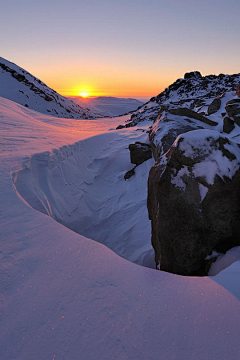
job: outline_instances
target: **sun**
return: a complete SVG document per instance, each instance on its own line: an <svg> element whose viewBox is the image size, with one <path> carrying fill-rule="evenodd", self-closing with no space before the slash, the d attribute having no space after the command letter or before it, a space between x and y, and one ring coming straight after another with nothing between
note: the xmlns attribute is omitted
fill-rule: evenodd
<svg viewBox="0 0 240 360"><path fill-rule="evenodd" d="M81 92L80 91L79 95L84 98L87 98L89 96L89 92L85 91Z"/></svg>

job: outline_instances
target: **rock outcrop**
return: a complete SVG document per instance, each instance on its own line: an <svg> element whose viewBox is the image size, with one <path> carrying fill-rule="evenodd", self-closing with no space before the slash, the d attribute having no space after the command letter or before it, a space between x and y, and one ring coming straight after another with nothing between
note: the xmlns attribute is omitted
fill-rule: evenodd
<svg viewBox="0 0 240 360"><path fill-rule="evenodd" d="M166 154L159 158L150 171L148 186L148 204L149 216L152 222L152 244L155 250L155 257L156 263L160 262L162 270L183 275L207 275L207 267L206 256L211 253L213 249L223 251L240 244L240 229L239 225L240 205L240 172L239 167L240 149L236 143L221 135L218 131L200 130L194 130L179 136Z"/></svg>
<svg viewBox="0 0 240 360"><path fill-rule="evenodd" d="M143 162L149 160L151 157L152 159L152 153L151 146L148 144L140 142L135 142L134 144L130 144L129 147L131 163L138 165L142 164Z"/></svg>
<svg viewBox="0 0 240 360"><path fill-rule="evenodd" d="M169 87L170 91L168 99L163 101L156 119L149 132L149 137L156 162L149 174L148 189L148 210L152 225L152 244L155 250L155 258L157 266L163 270L183 275L207 275L210 264L214 259L208 260L212 250L224 252L232 247L240 245L240 232L238 225L240 214L240 100L236 97L239 75L229 76L224 75L203 77L198 72L186 73L184 80L180 79ZM157 97L155 101L166 98L166 91ZM209 91L203 95L205 84ZM186 98L186 94L192 94L194 98ZM175 92L174 101L169 98ZM216 84L215 90L211 85ZM181 92L185 89L186 93Z"/></svg>
<svg viewBox="0 0 240 360"><path fill-rule="evenodd" d="M139 142L135 142L134 144L130 144L129 147L130 155L130 159L132 164L135 164L135 167L127 172L124 176L124 179L127 180L132 177L135 173L135 168L151 158L152 158L152 152L150 144Z"/></svg>

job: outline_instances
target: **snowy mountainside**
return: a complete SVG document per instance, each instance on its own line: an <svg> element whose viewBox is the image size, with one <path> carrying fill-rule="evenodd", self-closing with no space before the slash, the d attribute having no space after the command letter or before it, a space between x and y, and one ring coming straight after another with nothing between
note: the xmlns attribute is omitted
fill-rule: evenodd
<svg viewBox="0 0 240 360"><path fill-rule="evenodd" d="M229 91L236 91L237 86L240 81L240 74L226 75L223 74L215 75L202 76L200 72L194 71L195 72L186 73L183 78L177 80L158 95L150 99L150 101L145 104L139 109L133 113L130 120L126 126L134 126L137 122L147 120L153 122L155 121L162 106L171 104L177 106L186 107L198 112L203 112L203 107L210 104L214 98L218 97Z"/></svg>
<svg viewBox="0 0 240 360"><path fill-rule="evenodd" d="M71 100L59 94L34 76L10 61L0 57L0 96L4 97L8 99L30 108L38 112L58 117L66 118L85 119L91 119L103 116L94 112L87 108L82 107Z"/></svg>
<svg viewBox="0 0 240 360"><path fill-rule="evenodd" d="M144 103L136 99L128 98L122 98L102 96L98 96L100 97L93 98L71 97L72 100L80 105L80 106L89 108L93 111L101 114L108 117L120 116L136 110Z"/></svg>
<svg viewBox="0 0 240 360"><path fill-rule="evenodd" d="M114 174L107 170L111 162L120 161L122 167L127 165L122 152L107 152L106 136L111 137L113 149L117 150L128 141L132 142L142 132L133 128L116 131L108 130L117 125L120 119L102 119L77 121L60 119L38 113L6 99L0 97L0 195L1 243L0 260L1 289L0 296L0 348L1 360L17 359L21 360L44 359L109 359L124 360L147 359L152 360L189 359L200 360L204 359L235 360L240 358L239 334L240 330L240 289L239 284L240 260L214 277L182 277L136 265L118 256L105 246L70 230L53 219L27 205L26 201L31 195L31 189L27 188L23 198L14 190L11 176L23 168L34 176L35 185L45 190L53 208L55 201L61 202L60 197L52 199L47 187L57 191L63 184L69 192L69 196L74 198L74 191L81 191L82 178L72 189L70 169L77 171L78 161L76 151L78 147L80 157L89 154L89 178L84 179L83 195L87 206L92 205L86 192L91 192L94 182L113 178ZM124 182L124 186L131 188L135 181L138 192L141 177L146 180L144 163L134 178ZM133 229L137 216L132 221L129 212L132 204L122 197L114 207L125 205L126 216L130 221L129 235ZM111 215L113 203L102 203L101 215ZM53 171L58 176L65 169L65 177L55 176L53 185L46 176ZM121 168L115 176L117 193L120 178L124 172ZM93 149L97 150L97 145L101 145L104 151L93 153ZM52 161L39 172L41 165L45 165L48 158ZM100 221L101 216L97 212L95 221ZM104 194L98 193L98 202ZM134 233L138 242L139 233ZM96 136L89 142L88 137ZM90 179L89 188L85 187ZM60 215L66 215L63 210Z"/></svg>

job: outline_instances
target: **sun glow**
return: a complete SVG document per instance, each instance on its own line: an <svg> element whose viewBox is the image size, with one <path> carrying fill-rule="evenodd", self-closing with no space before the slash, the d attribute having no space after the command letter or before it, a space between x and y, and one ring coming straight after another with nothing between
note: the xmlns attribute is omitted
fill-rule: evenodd
<svg viewBox="0 0 240 360"><path fill-rule="evenodd" d="M80 96L84 98L90 97L88 96L90 95L89 92L85 91L83 91L79 93Z"/></svg>

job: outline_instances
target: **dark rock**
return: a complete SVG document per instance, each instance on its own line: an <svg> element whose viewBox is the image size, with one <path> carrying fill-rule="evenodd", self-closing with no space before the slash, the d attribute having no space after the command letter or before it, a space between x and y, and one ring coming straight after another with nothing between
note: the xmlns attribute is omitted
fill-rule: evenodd
<svg viewBox="0 0 240 360"><path fill-rule="evenodd" d="M45 95L44 99L49 102L53 101L53 98L49 97L51 96Z"/></svg>
<svg viewBox="0 0 240 360"><path fill-rule="evenodd" d="M151 157L152 159L152 152L151 147L149 144L138 142L134 143L136 144L130 144L129 146L131 163L138 165L142 164L143 162L149 160Z"/></svg>
<svg viewBox="0 0 240 360"><path fill-rule="evenodd" d="M136 123L132 122L128 122L130 123L126 123L125 127L127 128L131 127L136 126Z"/></svg>
<svg viewBox="0 0 240 360"><path fill-rule="evenodd" d="M200 72L198 71L195 71L186 73L185 72L184 79L188 79L196 77L198 78L202 78L202 76Z"/></svg>
<svg viewBox="0 0 240 360"><path fill-rule="evenodd" d="M20 74L14 73L13 77L20 82L24 81L26 79L25 76Z"/></svg>
<svg viewBox="0 0 240 360"><path fill-rule="evenodd" d="M25 107L29 107L29 105L27 104L24 105Z"/></svg>
<svg viewBox="0 0 240 360"><path fill-rule="evenodd" d="M232 117L239 127L240 125L240 99L233 99L229 101L228 101L225 108L229 117L231 118Z"/></svg>
<svg viewBox="0 0 240 360"><path fill-rule="evenodd" d="M220 109L221 105L221 99L219 98L215 98L212 102L208 107L208 115L210 115L216 112Z"/></svg>
<svg viewBox="0 0 240 360"><path fill-rule="evenodd" d="M173 108L175 109L170 109L169 112L174 115L184 116L196 119L205 123L206 124L213 126L216 126L217 124L217 123L211 120L210 120L204 116L194 111L187 108Z"/></svg>
<svg viewBox="0 0 240 360"><path fill-rule="evenodd" d="M130 178L135 174L135 170L136 166L134 168L130 170L124 175L124 179L126 180Z"/></svg>
<svg viewBox="0 0 240 360"><path fill-rule="evenodd" d="M237 144L221 136L217 131L196 130L180 136L166 154L159 158L150 171L148 183L148 209L152 227L152 244L154 248L156 264L160 261L162 270L183 275L207 275L205 257L215 249L222 248L226 249L240 245L240 229L239 225L240 211L240 170L235 154L240 152ZM224 162L219 157L220 152Z"/></svg>
<svg viewBox="0 0 240 360"><path fill-rule="evenodd" d="M117 126L116 130L125 128L127 126L123 125L118 125L120 126Z"/></svg>
<svg viewBox="0 0 240 360"><path fill-rule="evenodd" d="M240 81L239 83L236 90L236 94L239 98L240 96Z"/></svg>
<svg viewBox="0 0 240 360"><path fill-rule="evenodd" d="M230 117L225 117L223 121L223 130L224 132L229 134L234 128L235 127L234 125L234 121L229 118Z"/></svg>

